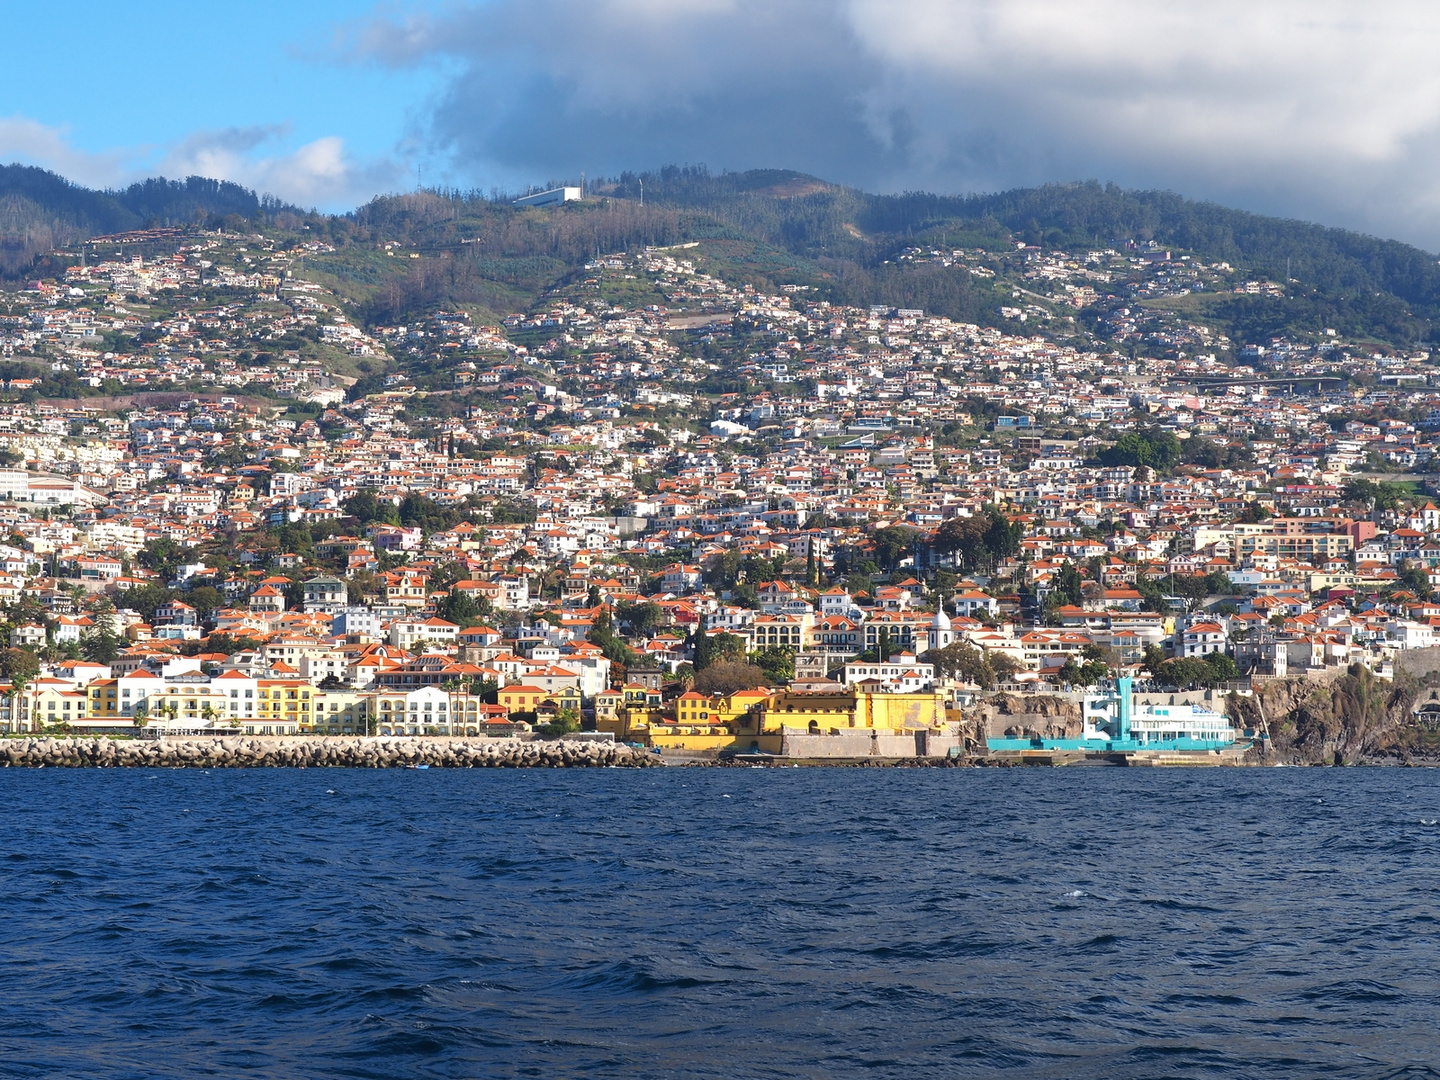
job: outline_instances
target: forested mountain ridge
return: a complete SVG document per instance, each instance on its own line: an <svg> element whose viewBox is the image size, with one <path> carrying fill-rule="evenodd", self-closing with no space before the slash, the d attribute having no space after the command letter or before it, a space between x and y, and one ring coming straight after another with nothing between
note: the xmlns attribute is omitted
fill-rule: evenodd
<svg viewBox="0 0 1440 1080"><path fill-rule="evenodd" d="M154 177L115 191L93 191L40 168L13 164L0 166L0 275L25 271L37 255L99 235L157 226L215 224L228 217L236 221L252 221L267 211L291 209L232 182L195 177L174 181Z"/></svg>
<svg viewBox="0 0 1440 1080"><path fill-rule="evenodd" d="M1435 342L1440 321L1440 265L1434 255L1402 242L1292 219L1277 218L1190 199L1169 191L1130 191L1094 181L1044 186L985 195L945 196L918 192L877 196L779 170L714 177L702 169L671 168L644 175L624 175L609 185L616 195L637 197L643 183L647 203L704 210L768 241L818 259L836 258L873 266L907 244L1025 243L1029 246L1082 252L1089 247L1157 246L1191 252L1205 260L1229 262L1257 276L1288 284L1285 303L1237 304L1242 322L1254 323L1251 336L1280 330L1290 322L1342 323L1353 333L1369 322L1382 340ZM810 181L802 196L786 193ZM1266 317L1255 318L1257 306L1270 309Z"/></svg>
<svg viewBox="0 0 1440 1080"><path fill-rule="evenodd" d="M1117 286L1080 312L1077 331L1106 336L1105 322L1126 305L1147 304L1183 318L1200 318L1237 344L1284 336L1314 337L1329 330L1402 348L1440 343L1440 266L1433 255L1397 241L1185 199L1168 191L1129 191L1095 182L1050 185L985 195L870 194L783 169L714 174L701 167L672 167L593 183L584 201L546 209L515 209L507 197L435 190L379 197L345 215L302 214L232 184L201 179L155 180L113 192L88 191L40 169L0 167L0 273L23 274L37 254L96 234L156 224L300 224L337 249L311 262L371 322L400 321L438 308L464 306L495 314L530 309L549 292L584 274L584 263L603 253L701 240L711 261L731 277L766 289L796 284L837 302L913 308L988 325L999 321L1001 306L1028 289L1018 252L1064 251L1083 261L1088 250L1107 249L1150 260L1168 248L1225 270L1229 278L1165 292ZM960 251L985 251L999 276L981 278L947 256ZM1259 294L1229 287L1248 279L1267 283ZM381 257L394 247L416 256L412 261Z"/></svg>

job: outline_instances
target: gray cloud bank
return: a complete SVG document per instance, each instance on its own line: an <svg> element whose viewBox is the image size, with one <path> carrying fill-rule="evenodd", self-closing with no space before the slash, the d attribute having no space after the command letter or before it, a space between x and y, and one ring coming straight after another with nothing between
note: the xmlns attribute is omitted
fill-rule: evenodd
<svg viewBox="0 0 1440 1080"><path fill-rule="evenodd" d="M1183 6L1120 0L490 0L353 26L346 44L352 55L397 67L443 64L452 75L424 121L426 138L463 176L513 181L703 161L713 168L790 167L875 190L975 191L1089 177L1173 190L1245 207L1354 227L1440 249L1440 67L1432 59L1440 34L1440 7L1420 4L1218 0Z"/></svg>

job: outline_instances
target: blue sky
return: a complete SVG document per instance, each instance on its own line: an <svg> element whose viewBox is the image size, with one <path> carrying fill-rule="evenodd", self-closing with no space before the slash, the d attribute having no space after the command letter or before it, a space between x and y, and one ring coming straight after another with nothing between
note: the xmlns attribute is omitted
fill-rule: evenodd
<svg viewBox="0 0 1440 1080"><path fill-rule="evenodd" d="M1440 249L1440 68L1432 58L1440 33L1440 6L1413 0L1358 5L1349 0L1207 0L1206 4L1164 5L1148 0L428 0L182 3L171 1L11 3L6 4L0 86L0 161L30 161L92 186L122 184L146 175L199 173L231 179L305 205L345 210L380 192L413 188L418 163L427 183L503 188L679 163L724 168L787 167L873 190L991 191L1045 182L1096 178L1370 231Z"/></svg>
<svg viewBox="0 0 1440 1080"><path fill-rule="evenodd" d="M388 152L407 110L427 80L423 72L328 64L322 56L337 26L366 15L373 5L342 0L251 0L244 4L151 1L140 3L50 0L45 3L8 5L5 19L6 59L0 73L7 109L51 125L69 125L76 144L91 152L181 139L201 129L292 123L299 139L343 132L364 153Z"/></svg>
<svg viewBox="0 0 1440 1080"><path fill-rule="evenodd" d="M79 181L103 186L187 164L217 163L243 181L278 184L300 200L347 207L373 193L365 187L414 186L415 164L425 162L424 146L413 138L423 123L424 102L441 86L445 63L386 67L336 54L336 35L376 12L375 4L348 0L252 0L244 4L149 0L127 4L89 0L51 0L44 4L9 4L5 13L5 63L0 68L0 158L49 165ZM340 140L344 172L308 182L292 155L319 140Z"/></svg>

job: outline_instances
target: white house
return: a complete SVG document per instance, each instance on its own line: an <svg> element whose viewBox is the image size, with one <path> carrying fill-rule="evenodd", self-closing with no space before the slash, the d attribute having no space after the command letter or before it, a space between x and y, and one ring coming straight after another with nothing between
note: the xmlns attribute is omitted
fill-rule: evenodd
<svg viewBox="0 0 1440 1080"><path fill-rule="evenodd" d="M10 635L10 646L15 647L35 647L44 646L46 642L46 631L43 625L27 623L13 628Z"/></svg>
<svg viewBox="0 0 1440 1080"><path fill-rule="evenodd" d="M898 654L885 663L867 662L853 662L845 664L842 681L848 689L863 683L875 683L879 688L889 692L921 692L932 686L934 681L934 665L918 662L912 654Z"/></svg>
<svg viewBox="0 0 1440 1080"><path fill-rule="evenodd" d="M953 599L954 607L956 614L968 617L974 617L977 612L985 612L993 616L999 615L999 603L997 599L977 589L968 589L956 594Z"/></svg>
<svg viewBox="0 0 1440 1080"><path fill-rule="evenodd" d="M1225 631L1220 624L1212 622L1200 622L1177 631L1175 641L1175 655L1180 658L1203 658L1212 653L1225 651L1226 643Z"/></svg>
<svg viewBox="0 0 1440 1080"><path fill-rule="evenodd" d="M391 624L389 641L398 648L409 650L418 644L430 642L440 645L453 645L457 642L460 626L437 617L422 620L416 619L397 619Z"/></svg>

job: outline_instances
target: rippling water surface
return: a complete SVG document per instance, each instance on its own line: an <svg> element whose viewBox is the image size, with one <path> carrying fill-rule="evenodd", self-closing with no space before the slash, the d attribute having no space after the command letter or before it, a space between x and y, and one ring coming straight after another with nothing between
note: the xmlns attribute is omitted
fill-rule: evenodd
<svg viewBox="0 0 1440 1080"><path fill-rule="evenodd" d="M1440 773L1418 770L737 770L659 769L642 771L0 771L6 828L0 843L0 1077L232 1077L1380 1077L1438 1075L1437 889L1440 877Z"/></svg>

